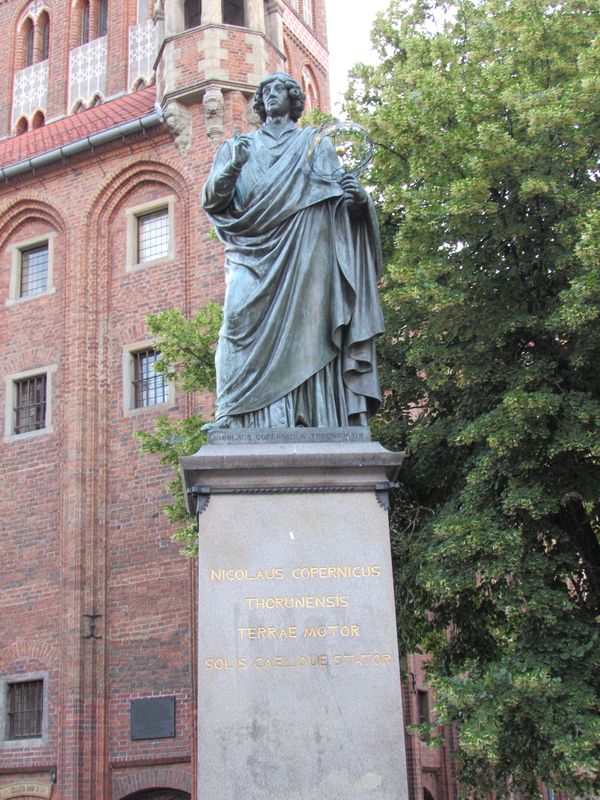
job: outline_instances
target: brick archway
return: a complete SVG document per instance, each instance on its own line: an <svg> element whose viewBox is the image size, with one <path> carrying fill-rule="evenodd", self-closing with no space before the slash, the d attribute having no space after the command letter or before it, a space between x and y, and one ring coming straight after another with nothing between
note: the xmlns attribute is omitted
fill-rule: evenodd
<svg viewBox="0 0 600 800"><path fill-rule="evenodd" d="M190 772L173 767L157 767L120 776L114 780L112 796L117 800L191 800L192 786L192 777Z"/></svg>

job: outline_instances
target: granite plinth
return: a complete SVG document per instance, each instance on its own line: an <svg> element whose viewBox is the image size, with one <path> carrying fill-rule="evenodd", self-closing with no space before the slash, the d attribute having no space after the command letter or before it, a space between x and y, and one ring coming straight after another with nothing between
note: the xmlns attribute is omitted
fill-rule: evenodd
<svg viewBox="0 0 600 800"><path fill-rule="evenodd" d="M332 429L307 428L303 429L281 429L240 432L240 439L234 438L232 432L228 431L211 436L208 441L195 455L179 459L189 513L195 513L196 509L193 499L194 488L207 487L214 493L251 491L300 490L307 491L312 487L319 487L320 492L337 488L341 491L349 491L354 487L374 490L376 485L382 485L395 480L405 455L387 450L378 442L372 442L366 428ZM227 440L222 439L229 434L233 437ZM356 435L357 439L347 438Z"/></svg>
<svg viewBox="0 0 600 800"><path fill-rule="evenodd" d="M198 798L214 800L313 800L407 800L402 709L387 513L375 488L394 478L403 457L369 441L229 443L214 442L181 463L187 489L203 487L211 494L199 517L198 694Z"/></svg>

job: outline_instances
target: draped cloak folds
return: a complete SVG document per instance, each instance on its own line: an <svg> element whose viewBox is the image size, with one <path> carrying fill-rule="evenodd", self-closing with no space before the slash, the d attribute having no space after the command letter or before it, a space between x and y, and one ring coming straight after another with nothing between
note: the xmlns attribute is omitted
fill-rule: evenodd
<svg viewBox="0 0 600 800"><path fill-rule="evenodd" d="M314 129L300 129L290 122L277 139L265 126L251 135L250 157L239 173L231 167L233 140L226 141L218 151L202 195L203 205L225 247L226 287L224 318L216 353L217 382L216 421L224 417L245 418L292 396L327 371L330 400L338 406L335 425L362 424L376 411L381 398L376 365L374 337L384 329L376 282L381 263L381 248L374 210L370 199L358 216L351 216L338 183L322 179L311 171L307 154ZM310 409L290 424L331 425ZM302 403L320 403L313 386ZM270 425L255 420L246 425Z"/></svg>

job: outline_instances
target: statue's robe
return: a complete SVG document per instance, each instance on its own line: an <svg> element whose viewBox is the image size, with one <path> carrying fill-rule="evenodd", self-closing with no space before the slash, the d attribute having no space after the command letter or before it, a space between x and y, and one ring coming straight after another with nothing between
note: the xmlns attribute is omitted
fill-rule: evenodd
<svg viewBox="0 0 600 800"><path fill-rule="evenodd" d="M226 289L223 324L216 353L217 391L215 420L246 427L340 426L363 423L376 411L381 399L376 366L374 337L384 329L376 282L381 263L381 250L375 212L369 199L358 214L351 215L339 184L323 179L312 173L307 155L314 129L300 129L290 122L277 139L266 125L251 135L250 157L240 171L232 169L233 140L226 141L218 151L201 200L226 250Z"/></svg>

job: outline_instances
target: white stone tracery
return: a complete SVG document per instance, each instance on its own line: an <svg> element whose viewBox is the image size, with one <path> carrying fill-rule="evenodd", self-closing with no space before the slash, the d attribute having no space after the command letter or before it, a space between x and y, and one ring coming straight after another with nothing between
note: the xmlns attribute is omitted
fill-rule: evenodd
<svg viewBox="0 0 600 800"><path fill-rule="evenodd" d="M48 79L48 60L44 60L18 71L15 75L14 82L12 117L12 126L14 127L20 117L25 116L30 121L33 114L37 109L46 110Z"/></svg>
<svg viewBox="0 0 600 800"><path fill-rule="evenodd" d="M129 57L128 86L130 91L141 77L147 85L152 81L153 73L153 66L157 51L158 40L156 27L152 19L148 19L140 24L129 26Z"/></svg>
<svg viewBox="0 0 600 800"><path fill-rule="evenodd" d="M104 97L105 93L107 50L107 36L102 36L70 51L69 100L68 105L70 111L74 106L79 100L87 106L95 94L99 94Z"/></svg>

